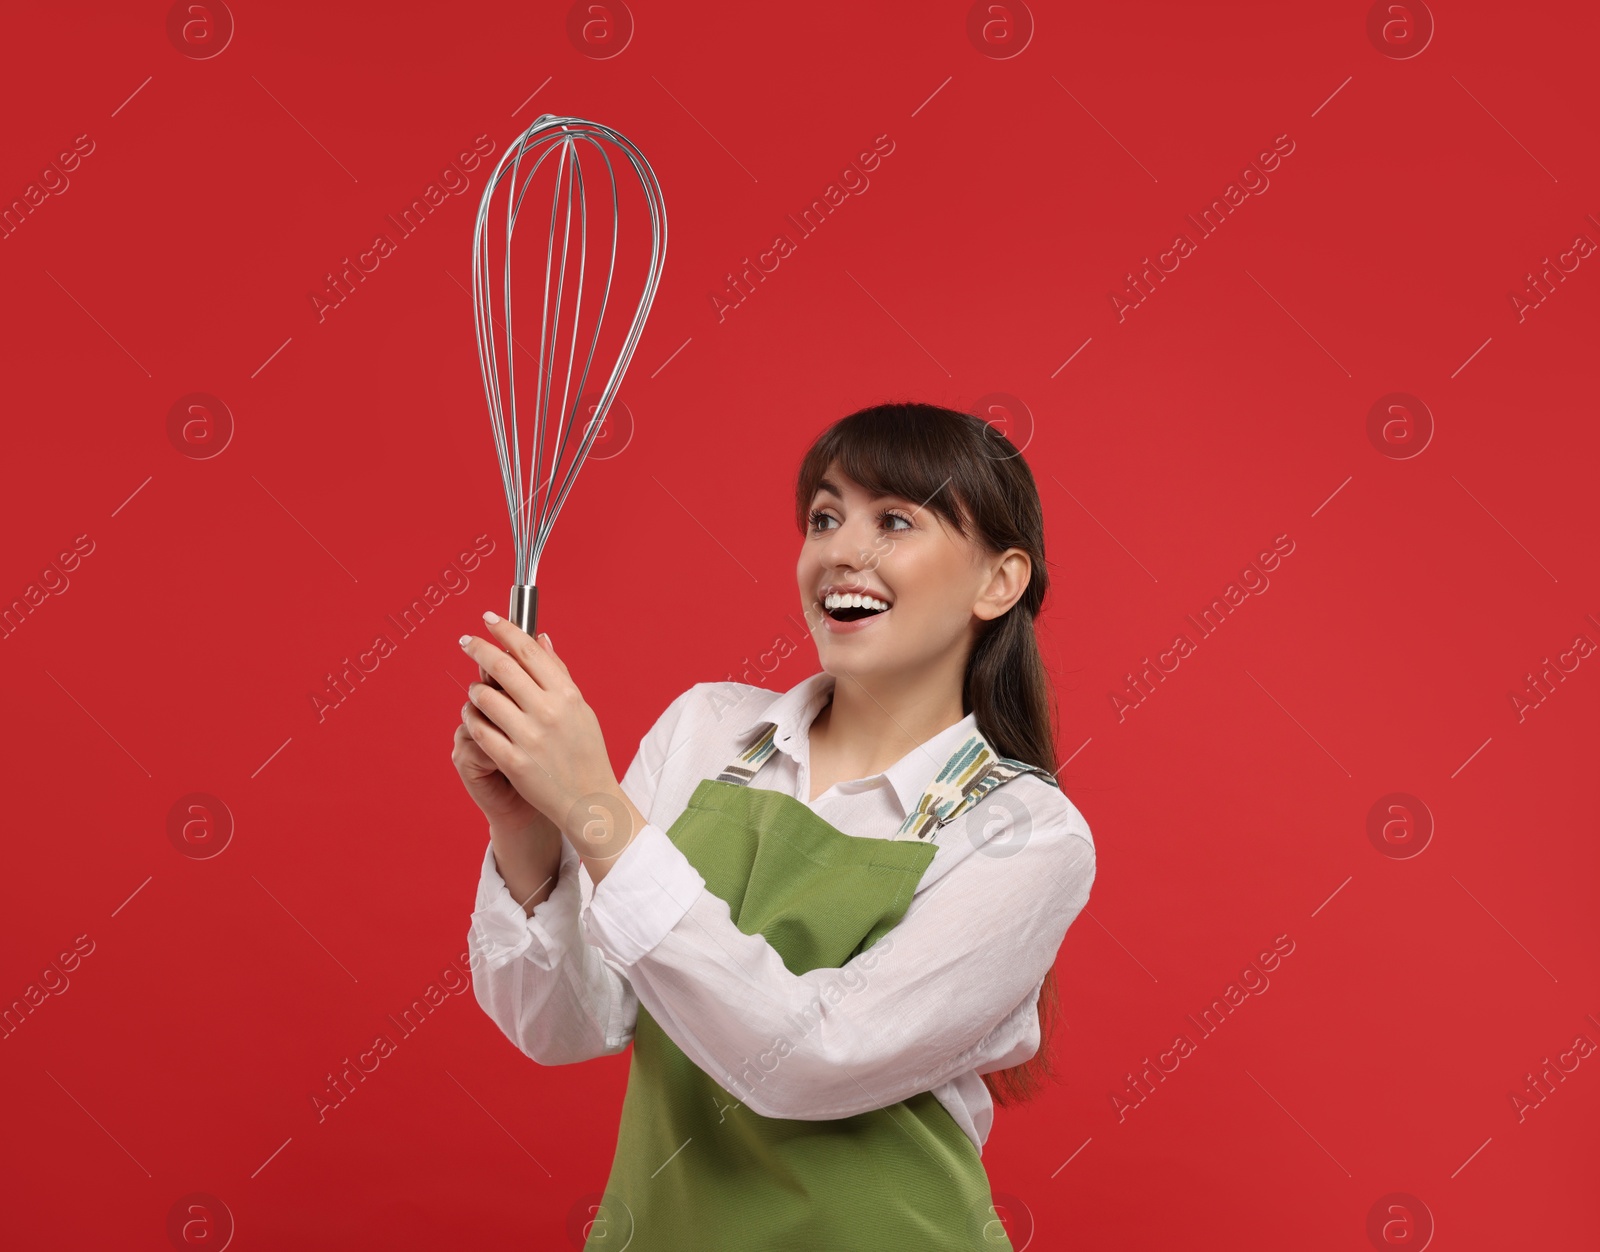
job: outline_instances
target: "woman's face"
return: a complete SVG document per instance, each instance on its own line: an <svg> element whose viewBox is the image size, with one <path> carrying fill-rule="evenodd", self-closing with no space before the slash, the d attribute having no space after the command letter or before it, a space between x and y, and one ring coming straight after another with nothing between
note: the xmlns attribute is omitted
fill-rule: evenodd
<svg viewBox="0 0 1600 1252"><path fill-rule="evenodd" d="M964 668L979 618L986 620L1001 615L1025 591L1029 566L1027 555L1016 547L995 555L954 530L922 502L894 496L875 497L832 466L824 476L810 504L810 520L796 568L801 602L825 672L862 677L935 668ZM868 597L862 608L840 596Z"/></svg>

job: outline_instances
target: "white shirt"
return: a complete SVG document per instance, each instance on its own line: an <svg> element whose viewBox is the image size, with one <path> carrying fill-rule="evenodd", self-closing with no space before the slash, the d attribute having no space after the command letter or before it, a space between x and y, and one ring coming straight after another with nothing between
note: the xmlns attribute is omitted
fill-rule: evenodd
<svg viewBox="0 0 1600 1252"><path fill-rule="evenodd" d="M890 839L950 754L977 726L971 713L879 774L837 783L810 801L809 726L833 690L833 676L819 672L783 694L735 682L698 683L675 699L644 738L620 785L647 820L596 888L570 843L564 839L557 884L529 917L510 894L486 848L468 940L475 997L508 1038L535 1062L559 1066L619 1052L632 1040L640 1003L689 1058L761 1116L814 1121L847 1117L932 1091L981 1152L993 1122L993 1102L979 1075L1023 1063L1039 1050L1037 997L1068 927L1086 903L1095 874L1095 850L1087 822L1060 790L1033 774L1021 774L931 837L938 848L899 924L845 966L794 975L762 935L746 935L666 833L701 780L719 774L768 723L776 723L776 748L749 785L790 794L845 834ZM772 1061L778 1040L789 1040L793 1050ZM734 1085L732 1074L760 1076Z"/></svg>

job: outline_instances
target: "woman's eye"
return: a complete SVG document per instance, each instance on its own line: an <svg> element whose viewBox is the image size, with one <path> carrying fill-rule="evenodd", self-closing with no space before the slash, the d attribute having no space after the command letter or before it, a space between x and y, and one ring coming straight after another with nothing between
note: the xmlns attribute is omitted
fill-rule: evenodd
<svg viewBox="0 0 1600 1252"><path fill-rule="evenodd" d="M878 515L878 521L892 531L914 528L914 524L910 518L901 512L885 511ZM813 530L828 530L824 523L837 520L830 514L814 509L808 516L808 522ZM904 523L902 527L893 524L897 522Z"/></svg>

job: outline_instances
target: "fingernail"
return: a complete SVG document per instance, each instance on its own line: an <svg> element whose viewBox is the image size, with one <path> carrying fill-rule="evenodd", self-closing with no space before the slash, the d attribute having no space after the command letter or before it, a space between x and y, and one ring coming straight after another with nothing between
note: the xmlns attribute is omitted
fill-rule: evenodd
<svg viewBox="0 0 1600 1252"><path fill-rule="evenodd" d="M464 648L471 642L472 636L465 634L459 638L458 643Z"/></svg>
<svg viewBox="0 0 1600 1252"><path fill-rule="evenodd" d="M542 633L540 637L546 647L550 648L553 650L548 633Z"/></svg>
<svg viewBox="0 0 1600 1252"><path fill-rule="evenodd" d="M483 614L483 620L488 623L492 624L501 621L500 617L492 611L485 611Z"/></svg>

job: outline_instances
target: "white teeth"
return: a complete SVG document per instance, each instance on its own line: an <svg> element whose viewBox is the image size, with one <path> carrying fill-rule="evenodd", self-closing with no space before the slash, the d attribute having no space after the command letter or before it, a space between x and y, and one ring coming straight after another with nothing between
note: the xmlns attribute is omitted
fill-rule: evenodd
<svg viewBox="0 0 1600 1252"><path fill-rule="evenodd" d="M831 609L853 607L886 610L890 607L888 603L872 596L855 593L846 594L830 593L824 599L824 608Z"/></svg>

